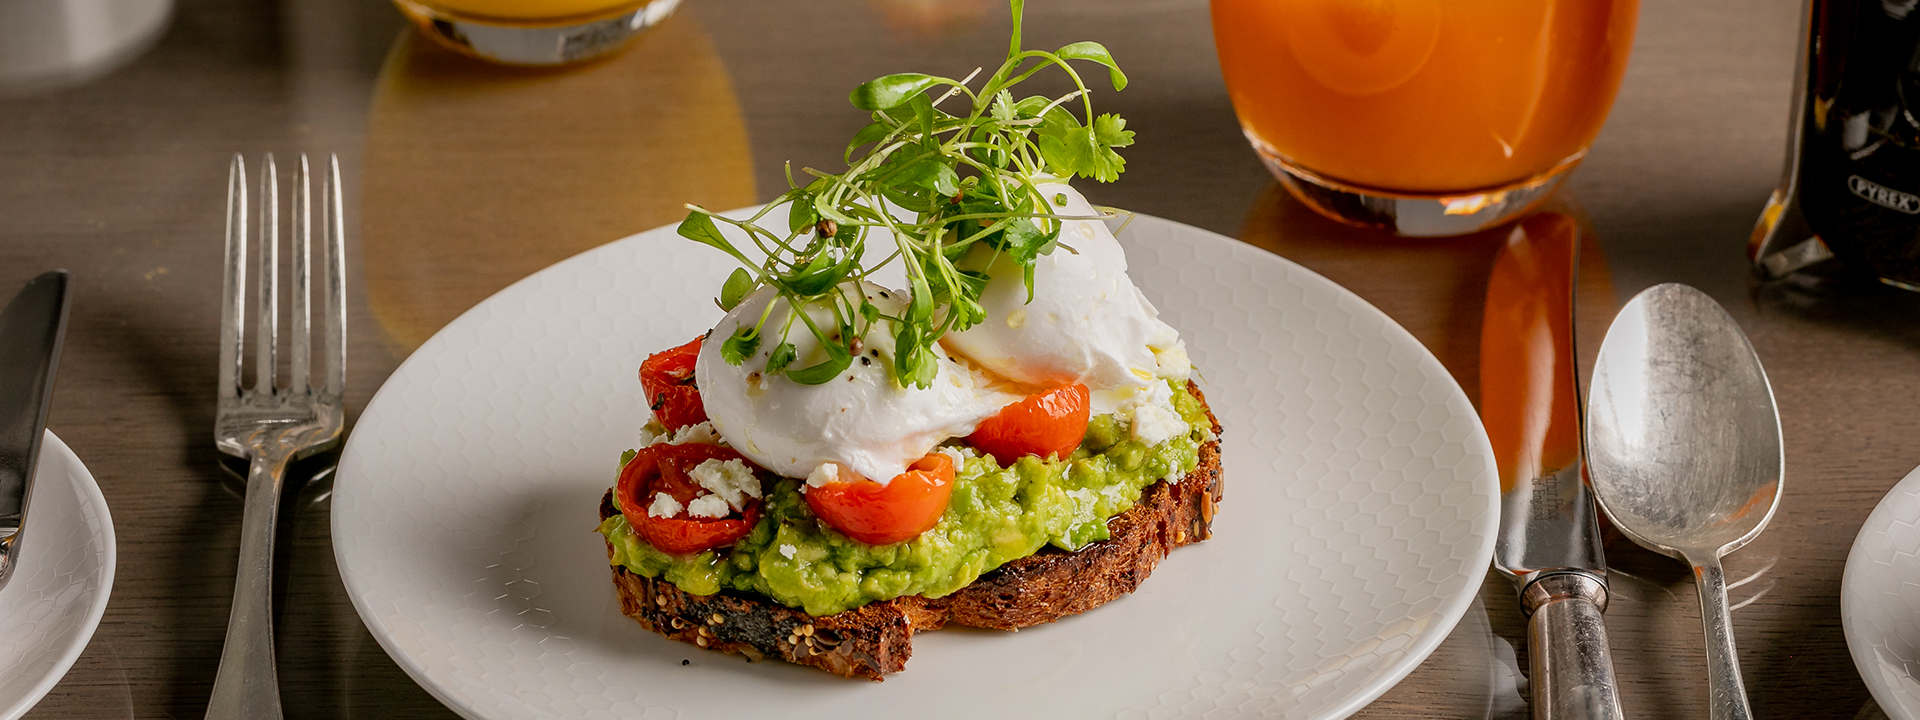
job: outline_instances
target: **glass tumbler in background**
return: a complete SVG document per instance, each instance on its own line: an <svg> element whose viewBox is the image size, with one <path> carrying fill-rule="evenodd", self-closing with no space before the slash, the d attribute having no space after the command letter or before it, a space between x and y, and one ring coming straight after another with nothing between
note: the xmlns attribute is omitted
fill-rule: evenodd
<svg viewBox="0 0 1920 720"><path fill-rule="evenodd" d="M400 10L431 38L458 51L488 60L514 65L541 66L561 65L600 56L623 47L630 39L670 15L681 0L393 0Z"/></svg>
<svg viewBox="0 0 1920 720"><path fill-rule="evenodd" d="M1630 54L1639 0L1211 0L1215 40L1227 88L1246 136L1280 182L1304 203L1337 220L1412 236L1446 236L1476 231L1518 216L1548 196L1581 159L1606 118Z"/></svg>

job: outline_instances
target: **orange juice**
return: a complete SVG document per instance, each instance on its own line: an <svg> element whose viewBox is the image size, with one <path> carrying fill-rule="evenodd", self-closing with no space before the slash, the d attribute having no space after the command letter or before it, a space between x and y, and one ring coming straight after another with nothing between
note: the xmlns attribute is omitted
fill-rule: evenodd
<svg viewBox="0 0 1920 720"><path fill-rule="evenodd" d="M1395 192L1439 194L1496 189L1543 176L1577 162L1600 129L1621 80L1632 43L1638 0L1211 0L1217 49L1229 92L1244 130L1260 152L1289 169L1352 186Z"/></svg>

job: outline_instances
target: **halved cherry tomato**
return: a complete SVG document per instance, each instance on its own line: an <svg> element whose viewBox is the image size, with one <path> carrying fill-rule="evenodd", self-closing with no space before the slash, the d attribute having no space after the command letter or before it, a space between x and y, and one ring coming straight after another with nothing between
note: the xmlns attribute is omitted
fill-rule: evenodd
<svg viewBox="0 0 1920 720"><path fill-rule="evenodd" d="M991 455L1003 465L1010 465L1021 457L1030 455L1042 458L1065 457L1082 443L1090 417L1090 392L1084 384L1071 384L1034 394L1005 408L996 415L982 422L967 439L974 448Z"/></svg>
<svg viewBox="0 0 1920 720"><path fill-rule="evenodd" d="M821 520L854 540L873 545L885 545L912 539L936 525L951 499L955 470L951 457L936 451L918 460L884 486L870 480L832 483L807 489L805 495L808 505Z"/></svg>
<svg viewBox="0 0 1920 720"><path fill-rule="evenodd" d="M690 470L708 460L743 460L758 473L759 469L730 448L716 445L693 443L675 445L662 443L640 449L624 468L614 489L623 515L642 539L663 552L685 555L732 544L749 534L758 521L761 500L751 499L738 517L696 518L683 511L671 517L663 518L650 515L648 509L657 493L666 493L685 505L704 491L687 475Z"/></svg>
<svg viewBox="0 0 1920 720"><path fill-rule="evenodd" d="M651 355L640 367L639 376L650 407L658 420L670 431L707 421L702 399L695 384L694 367L704 338L696 338L687 344Z"/></svg>

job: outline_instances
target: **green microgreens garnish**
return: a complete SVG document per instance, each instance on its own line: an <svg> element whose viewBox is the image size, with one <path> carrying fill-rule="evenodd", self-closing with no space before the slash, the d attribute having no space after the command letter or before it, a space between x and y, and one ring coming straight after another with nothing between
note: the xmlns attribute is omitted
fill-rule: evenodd
<svg viewBox="0 0 1920 720"><path fill-rule="evenodd" d="M901 386L930 387L939 367L933 343L948 331L965 330L985 318L979 299L990 277L980 269L961 269L954 264L979 242L993 250L985 269L1004 257L1022 269L1030 301L1035 259L1056 249L1062 220L1099 218L1055 214L1065 195L1042 192L1034 178L1080 176L1111 183L1125 168L1116 149L1131 145L1133 134L1118 115L1093 113L1091 92L1068 60L1088 61L1105 67L1115 92L1128 82L1105 47L1095 42L1077 42L1051 52L1021 49L1022 0L1010 0L1014 30L1005 62L977 89L968 86L980 70L960 80L915 73L890 74L858 86L849 96L854 107L871 112L872 123L857 132L846 148L847 171L835 174L803 168L812 179L802 187L787 168L790 189L749 219L735 221L693 205L678 234L729 253L744 265L725 282L718 302L729 311L761 285L775 288L793 310L781 328L765 328L773 306L722 342L722 358L736 366L773 341L765 371L804 384L821 384L838 376L860 352L858 342L882 318L894 324L893 376ZM867 300L858 283L895 260L902 261L909 281L907 305L901 315L888 315ZM1050 66L1065 72L1076 89L1058 98L1035 96L1015 100L1010 89ZM806 367L793 367L795 319L818 340L826 358ZM871 228L889 230L896 246L877 263L862 264ZM715 221L743 230L765 259L756 262L719 232ZM788 226L777 231L758 225L773 207L788 206ZM832 309L831 323L818 322L803 310L824 305ZM955 97L968 104L958 115L939 107ZM888 210L891 205L913 216L905 221Z"/></svg>

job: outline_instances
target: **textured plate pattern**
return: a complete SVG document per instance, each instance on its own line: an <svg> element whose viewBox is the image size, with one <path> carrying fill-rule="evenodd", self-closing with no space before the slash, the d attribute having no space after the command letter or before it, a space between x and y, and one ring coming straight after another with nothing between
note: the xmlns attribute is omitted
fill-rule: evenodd
<svg viewBox="0 0 1920 720"><path fill-rule="evenodd" d="M43 442L21 550L21 564L5 588L0 590L0 720L12 720L25 714L63 677L89 641L106 607L115 567L115 541L111 521L103 496L91 475L65 444L49 431Z"/></svg>
<svg viewBox="0 0 1920 720"><path fill-rule="evenodd" d="M340 568L360 614L391 656L436 696L467 717L936 717L1343 717L1403 678L1447 634L1472 599L1490 559L1497 487L1489 448L1472 407L1442 366L1407 333L1360 299L1290 262L1211 233L1139 216L1122 236L1136 281L1186 339L1224 433L1225 496L1214 540L1175 552L1137 593L1088 614L1014 634L962 631L921 635L907 671L881 684L848 682L808 669L716 655L654 636L619 614L594 521L596 504L645 414L634 372L646 355L702 333L720 315L710 299L731 265L719 254L657 229L574 257L506 289L448 326L398 369L364 412L343 456L334 499L334 540Z"/></svg>
<svg viewBox="0 0 1920 720"><path fill-rule="evenodd" d="M1844 632L1854 661L1876 703L1895 720L1920 720L1920 468L1916 468L1886 495L1864 523L1849 554L1844 574L1841 600Z"/></svg>

